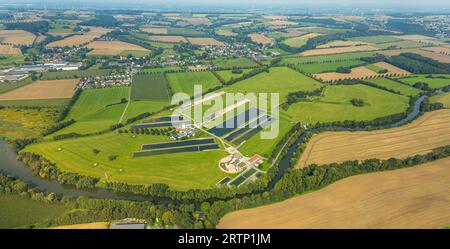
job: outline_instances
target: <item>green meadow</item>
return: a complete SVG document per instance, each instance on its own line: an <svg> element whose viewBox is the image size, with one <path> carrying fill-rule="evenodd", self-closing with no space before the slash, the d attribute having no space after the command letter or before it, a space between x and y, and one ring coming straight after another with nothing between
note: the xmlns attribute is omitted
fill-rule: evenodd
<svg viewBox="0 0 450 249"><path fill-rule="evenodd" d="M445 108L450 108L450 92L445 92L447 93L444 93L437 95L431 97L430 100L431 103L441 103L443 104Z"/></svg>
<svg viewBox="0 0 450 249"><path fill-rule="evenodd" d="M373 79L367 79L364 81L369 82L374 84L394 91L399 92L403 95L408 96L415 96L419 95L422 91L416 88L391 80L387 78L375 78Z"/></svg>
<svg viewBox="0 0 450 249"><path fill-rule="evenodd" d="M174 73L170 73L166 74L167 79L169 83L173 94L180 92L186 93L193 97L194 91L194 85L201 85L203 92L207 91L209 89L220 86L219 80L209 71L203 71L199 72L192 72Z"/></svg>
<svg viewBox="0 0 450 249"><path fill-rule="evenodd" d="M100 177L102 182L107 181L119 181L134 184L143 184L164 183L177 190L185 190L195 188L203 189L212 187L221 179L227 175L218 168L218 161L228 154L222 150L179 153L133 158L132 153L140 150L142 144L171 141L166 136L122 134L111 132L102 135L71 139L45 142L29 146L24 150L34 152L42 155L56 163L58 167L64 171L75 172L85 175ZM117 159L110 161L108 155L118 155ZM95 154L92 149L98 149L101 153Z"/></svg>
<svg viewBox="0 0 450 249"><path fill-rule="evenodd" d="M299 64L295 65L296 68L301 71L308 74L313 74L327 72L335 72L337 68L342 67L352 67L357 66L366 63L360 60L347 60L349 61L333 62L314 63L310 64Z"/></svg>
<svg viewBox="0 0 450 249"><path fill-rule="evenodd" d="M416 75L397 79L399 80L410 85L414 85L415 83L422 82L426 83L432 88L439 88L444 87L450 85L450 75L446 74L442 75L432 75L432 77L429 77L429 75Z"/></svg>
<svg viewBox="0 0 450 249"><path fill-rule="evenodd" d="M228 87L224 88L224 91L228 92L251 93L280 93L280 104L285 101L289 92L302 91L311 91L319 88L322 84L319 82L287 67L275 67L269 69L269 73L263 72L257 75L242 81L240 81Z"/></svg>
<svg viewBox="0 0 450 249"><path fill-rule="evenodd" d="M66 119L67 120L73 119L77 122L49 136L71 133L73 132L82 134L93 133L108 129L111 125L116 124L119 120L124 110L127 103L120 103L123 99L127 100L128 98L130 87L114 87L112 88L90 89L84 90L70 111Z"/></svg>
<svg viewBox="0 0 450 249"><path fill-rule="evenodd" d="M298 102L291 105L287 111L293 118L304 123L314 124L318 122L327 122L351 120L359 121L366 120L372 120L376 118L394 114L402 112L406 110L409 104L408 97L392 93L372 87L364 85L332 85L324 89L323 96L310 100ZM365 104L361 107L354 106L350 101L354 98L362 99Z"/></svg>
<svg viewBox="0 0 450 249"><path fill-rule="evenodd" d="M228 58L222 57L214 60L211 62L218 68L242 68L257 67L258 65L257 63L250 59L244 57L234 58Z"/></svg>
<svg viewBox="0 0 450 249"><path fill-rule="evenodd" d="M5 229L25 227L46 221L57 217L63 213L66 209L65 205L48 203L33 200L25 198L15 194L8 194L0 193L0 229Z"/></svg>
<svg viewBox="0 0 450 249"><path fill-rule="evenodd" d="M234 78L235 79L240 78L243 74L248 73L252 71L252 69L241 69L242 71L242 73L236 73L238 74L231 72L234 70L226 70L216 71L216 72L223 80L228 81Z"/></svg>

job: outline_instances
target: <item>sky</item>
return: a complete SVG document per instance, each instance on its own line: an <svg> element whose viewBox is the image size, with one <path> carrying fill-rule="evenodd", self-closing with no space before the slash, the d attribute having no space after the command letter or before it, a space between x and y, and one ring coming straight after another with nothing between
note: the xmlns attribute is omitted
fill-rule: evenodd
<svg viewBox="0 0 450 249"><path fill-rule="evenodd" d="M450 0L362 0L125 0L127 1L119 0L0 0L0 4L27 4L25 3L40 4L44 3L48 5L56 4L61 5L96 5L103 4L105 7L105 2L109 2L107 6L111 7L116 5L121 6L128 6L132 7L137 6L177 6L187 6L191 5L196 6L218 6L251 7L255 8L267 6L280 6L285 5L294 6L319 6L331 8L334 7L347 6L356 6L360 7L364 6L368 7L387 8L392 8L392 7L413 9L414 8L438 8L441 6L446 6L450 7Z"/></svg>

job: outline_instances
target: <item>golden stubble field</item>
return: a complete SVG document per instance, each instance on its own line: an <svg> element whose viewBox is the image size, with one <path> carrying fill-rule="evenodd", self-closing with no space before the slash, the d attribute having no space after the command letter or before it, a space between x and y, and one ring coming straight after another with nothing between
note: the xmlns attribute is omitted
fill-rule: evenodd
<svg viewBox="0 0 450 249"><path fill-rule="evenodd" d="M44 99L58 99L71 98L75 91L76 86L79 80L77 79L67 79L63 80L57 80L41 81L37 81L33 83L9 92L0 95L0 100L21 100Z"/></svg>
<svg viewBox="0 0 450 249"><path fill-rule="evenodd" d="M22 55L21 49L10 44L0 44L0 55Z"/></svg>
<svg viewBox="0 0 450 249"><path fill-rule="evenodd" d="M187 39L191 44L203 46L224 46L224 43L220 42L213 38L187 38Z"/></svg>
<svg viewBox="0 0 450 249"><path fill-rule="evenodd" d="M356 52L373 51L378 50L380 49L369 45L362 45L360 46L340 47L332 48L312 49L301 53L302 57L303 56L326 55L331 54L347 53Z"/></svg>
<svg viewBox="0 0 450 249"><path fill-rule="evenodd" d="M87 48L94 49L87 54L91 55L118 55L124 51L148 51L150 50L144 48L137 45L119 41L95 41L86 45Z"/></svg>
<svg viewBox="0 0 450 249"><path fill-rule="evenodd" d="M337 162L342 162L348 160L361 160L373 158L387 159L393 157L400 158L404 158L418 154L424 154L430 152L432 149L450 144L450 109L444 109L427 113L410 124L397 128L374 131L342 132L324 132L314 136L308 144L299 162L295 167L303 167L312 164L323 164Z"/></svg>
<svg viewBox="0 0 450 249"><path fill-rule="evenodd" d="M65 47L63 46L75 47L79 46L84 45L105 34L111 31L110 29L101 28L97 27L86 27L90 29L90 31L84 34L79 35L75 35L65 38L62 40L60 40L47 44L47 47Z"/></svg>
<svg viewBox="0 0 450 249"><path fill-rule="evenodd" d="M413 53L418 54L425 57L445 63L450 63L450 56L442 53L429 51L431 49L427 48L424 48L426 49L408 49L390 50L380 51L381 54L388 56L396 56L401 54L402 53Z"/></svg>
<svg viewBox="0 0 450 249"><path fill-rule="evenodd" d="M273 228L277 229L286 228L434 228L441 228L450 225L450 157L425 164L403 169L359 175L344 179L320 190L289 199L280 203L234 212L226 215L218 224L218 228Z"/></svg>
<svg viewBox="0 0 450 249"><path fill-rule="evenodd" d="M260 34L250 34L249 36L252 41L259 44L264 44L264 45L273 43L272 42L272 39L265 36L266 35Z"/></svg>
<svg viewBox="0 0 450 249"><path fill-rule="evenodd" d="M352 68L350 73L343 73L331 72L315 74L311 75L315 78L321 80L325 82L331 82L339 80L348 79L357 79L374 78L388 76L392 75L399 76L406 76L410 74L410 73L404 70L385 62L378 62L373 64L381 68L388 70L387 73L378 73L370 69L363 66Z"/></svg>
<svg viewBox="0 0 450 249"><path fill-rule="evenodd" d="M15 45L29 45L33 44L34 41L36 36L33 34L29 32L22 30L0 30L0 43L9 43Z"/></svg>

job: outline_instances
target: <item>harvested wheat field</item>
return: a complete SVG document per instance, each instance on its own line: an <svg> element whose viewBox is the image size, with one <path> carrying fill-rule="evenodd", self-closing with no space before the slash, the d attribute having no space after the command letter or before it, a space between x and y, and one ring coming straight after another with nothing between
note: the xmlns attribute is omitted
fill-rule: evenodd
<svg viewBox="0 0 450 249"><path fill-rule="evenodd" d="M304 52L300 54L304 56L323 55L334 54L345 53L356 52L369 51L373 51L378 50L380 49L369 45L363 45L361 46L356 46L344 47L334 48L316 49L308 50Z"/></svg>
<svg viewBox="0 0 450 249"><path fill-rule="evenodd" d="M217 39L211 38L187 38L187 39L190 43L194 45L207 46L223 46L225 45L221 42L216 40Z"/></svg>
<svg viewBox="0 0 450 249"><path fill-rule="evenodd" d="M390 50L380 51L381 54L388 56L396 56L401 54L402 53L413 53L421 55L425 57L429 58L445 63L450 63L450 56L444 54L432 52L421 49L402 49L398 50Z"/></svg>
<svg viewBox="0 0 450 249"><path fill-rule="evenodd" d="M235 36L238 34L233 32L233 31L230 30L221 29L217 30L216 29L215 33L222 36Z"/></svg>
<svg viewBox="0 0 450 249"><path fill-rule="evenodd" d="M141 28L142 31L152 34L160 35L161 34L168 34L168 32L167 28Z"/></svg>
<svg viewBox="0 0 450 249"><path fill-rule="evenodd" d="M86 27L90 29L90 31L84 34L80 35L74 35L66 38L62 40L60 40L47 44L47 47L65 47L63 46L75 47L79 46L84 45L103 35L107 33L112 30L102 28L94 27Z"/></svg>
<svg viewBox="0 0 450 249"><path fill-rule="evenodd" d="M272 39L269 38L262 34L250 34L249 36L252 41L256 43L265 45L270 44L272 43Z"/></svg>
<svg viewBox="0 0 450 249"><path fill-rule="evenodd" d="M406 76L410 74L410 73L404 70L394 66L388 63L383 62L373 63L377 66L388 70L387 73L378 73L364 66L352 68L350 73L343 73L331 72L315 74L311 75L315 78L320 80L324 82L333 82L338 80L351 79L360 79L373 78L396 75L397 76Z"/></svg>
<svg viewBox="0 0 450 249"><path fill-rule="evenodd" d="M180 42L184 43L188 43L187 39L185 37L181 36L160 36L154 35L156 36L149 36L148 39L154 41L162 42L175 43L180 43Z"/></svg>
<svg viewBox="0 0 450 249"><path fill-rule="evenodd" d="M0 44L0 55L22 55L21 49L10 44Z"/></svg>
<svg viewBox="0 0 450 249"><path fill-rule="evenodd" d="M301 30L297 28L290 28L286 29L286 31L288 33L283 34L284 37L295 37L304 35L306 32Z"/></svg>
<svg viewBox="0 0 450 249"><path fill-rule="evenodd" d="M22 30L0 30L0 43L9 43L15 45L29 45L33 44L34 41L36 36L33 34L29 32Z"/></svg>
<svg viewBox="0 0 450 249"><path fill-rule="evenodd" d="M450 109L443 109L424 114L424 115L410 124L402 127L375 131L341 132L324 132L314 136L308 144L299 162L295 167L303 167L312 164L324 164L349 160L361 160L373 158L386 159L393 157L398 158L405 158L412 155L428 153L434 148L450 144Z"/></svg>
<svg viewBox="0 0 450 249"><path fill-rule="evenodd" d="M76 79L66 79L64 80L57 80L41 81L37 81L33 83L1 95L0 96L0 100L21 100L44 99L58 99L71 98L74 93L78 80Z"/></svg>
<svg viewBox="0 0 450 249"><path fill-rule="evenodd" d="M150 50L144 48L137 45L119 41L95 41L85 46L88 48L93 50L88 53L88 55L118 55L123 52L126 51L148 51Z"/></svg>
<svg viewBox="0 0 450 249"><path fill-rule="evenodd" d="M344 179L320 190L289 199L280 203L234 212L227 215L218 223L218 228L334 228L441 228L450 224L450 176L450 157L433 162L403 169L359 175Z"/></svg>
<svg viewBox="0 0 450 249"><path fill-rule="evenodd" d="M50 227L49 229L107 229L108 227L108 223L106 222L95 222L93 223L86 223L71 225L58 226L54 227Z"/></svg>
<svg viewBox="0 0 450 249"><path fill-rule="evenodd" d="M450 47L427 47L425 48L420 48L423 50L430 51L436 53L444 54L446 55L450 55Z"/></svg>
<svg viewBox="0 0 450 249"><path fill-rule="evenodd" d="M370 43L358 41L334 41L316 47L320 49L325 48L343 47L355 46L366 45L370 45Z"/></svg>

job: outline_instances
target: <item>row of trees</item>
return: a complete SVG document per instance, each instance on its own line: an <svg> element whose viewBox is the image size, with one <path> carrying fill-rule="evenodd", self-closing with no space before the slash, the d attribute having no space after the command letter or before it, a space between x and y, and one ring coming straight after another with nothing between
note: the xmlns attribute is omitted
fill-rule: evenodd
<svg viewBox="0 0 450 249"><path fill-rule="evenodd" d="M397 56L393 56L386 59L387 62L398 67L413 73L420 74L446 74L450 73L450 63L442 63L438 61L416 54L412 53L403 53Z"/></svg>

